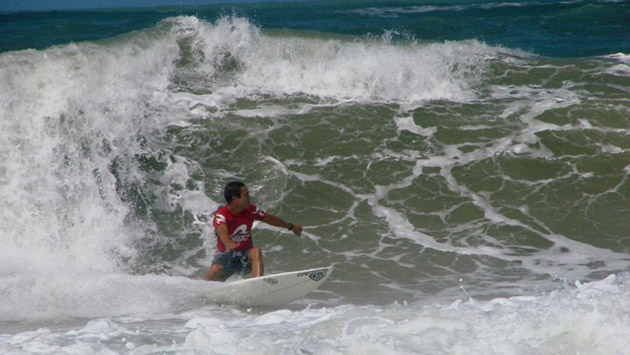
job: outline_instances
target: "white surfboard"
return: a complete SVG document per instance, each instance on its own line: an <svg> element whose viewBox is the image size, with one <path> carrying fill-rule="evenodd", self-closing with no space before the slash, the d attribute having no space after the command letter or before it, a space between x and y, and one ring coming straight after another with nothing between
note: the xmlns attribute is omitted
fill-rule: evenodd
<svg viewBox="0 0 630 355"><path fill-rule="evenodd" d="M210 296L213 302L224 304L230 304L242 306L260 306L271 307L285 305L304 296L318 287L329 277L333 270L332 266L298 271L275 274L227 283L212 289Z"/></svg>

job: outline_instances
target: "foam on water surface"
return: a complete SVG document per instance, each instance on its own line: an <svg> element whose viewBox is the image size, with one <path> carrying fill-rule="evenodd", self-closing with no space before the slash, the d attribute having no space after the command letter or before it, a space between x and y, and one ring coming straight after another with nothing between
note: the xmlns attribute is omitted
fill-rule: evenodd
<svg viewBox="0 0 630 355"><path fill-rule="evenodd" d="M394 304L383 306L359 306L347 305L328 308L293 310L284 309L261 312L253 310L235 310L211 307L187 312L172 318L98 318L68 329L44 328L12 335L0 334L0 349L9 352L48 352L53 351L70 353L91 352L144 354L165 351L181 353L231 353L235 348L258 353L327 353L331 352L360 353L368 352L488 354L523 353L562 354L585 352L595 354L628 353L625 345L629 340L627 319L629 310L627 277L611 275L604 280L580 284L539 296L518 296L481 301L465 299L442 305ZM153 324L150 331L151 343L146 343L148 334L145 328L149 322Z"/></svg>

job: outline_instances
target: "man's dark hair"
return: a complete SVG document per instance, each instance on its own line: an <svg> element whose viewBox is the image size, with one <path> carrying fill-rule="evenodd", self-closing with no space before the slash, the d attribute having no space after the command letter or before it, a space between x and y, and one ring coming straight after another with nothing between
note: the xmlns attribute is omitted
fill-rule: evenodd
<svg viewBox="0 0 630 355"><path fill-rule="evenodd" d="M224 196L227 203L228 205L232 201L233 197L241 198L241 187L245 186L246 185L242 182L238 181L233 181L226 184L224 191Z"/></svg>

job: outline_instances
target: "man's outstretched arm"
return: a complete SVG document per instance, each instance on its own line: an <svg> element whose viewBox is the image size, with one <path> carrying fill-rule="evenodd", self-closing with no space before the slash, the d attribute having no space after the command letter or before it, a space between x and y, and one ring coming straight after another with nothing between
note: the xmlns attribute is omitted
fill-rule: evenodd
<svg viewBox="0 0 630 355"><path fill-rule="evenodd" d="M300 236L302 233L302 225L300 224L292 224L289 222L287 222L280 218L276 216L270 215L272 214L267 214L262 221L270 225L274 226L288 229L292 231L295 235Z"/></svg>

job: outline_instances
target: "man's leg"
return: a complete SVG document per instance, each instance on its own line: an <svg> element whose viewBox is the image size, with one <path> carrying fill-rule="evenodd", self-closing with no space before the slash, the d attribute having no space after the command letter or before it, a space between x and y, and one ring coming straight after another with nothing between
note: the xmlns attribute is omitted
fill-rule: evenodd
<svg viewBox="0 0 630 355"><path fill-rule="evenodd" d="M219 281L223 275L224 271L224 269L223 265L219 264L213 264L210 269L209 272L204 275L204 280L209 281Z"/></svg>
<svg viewBox="0 0 630 355"><path fill-rule="evenodd" d="M252 277L258 277L263 276L264 272L264 267L263 262L262 253L261 249L257 247L254 247L248 251L248 256L252 266Z"/></svg>

